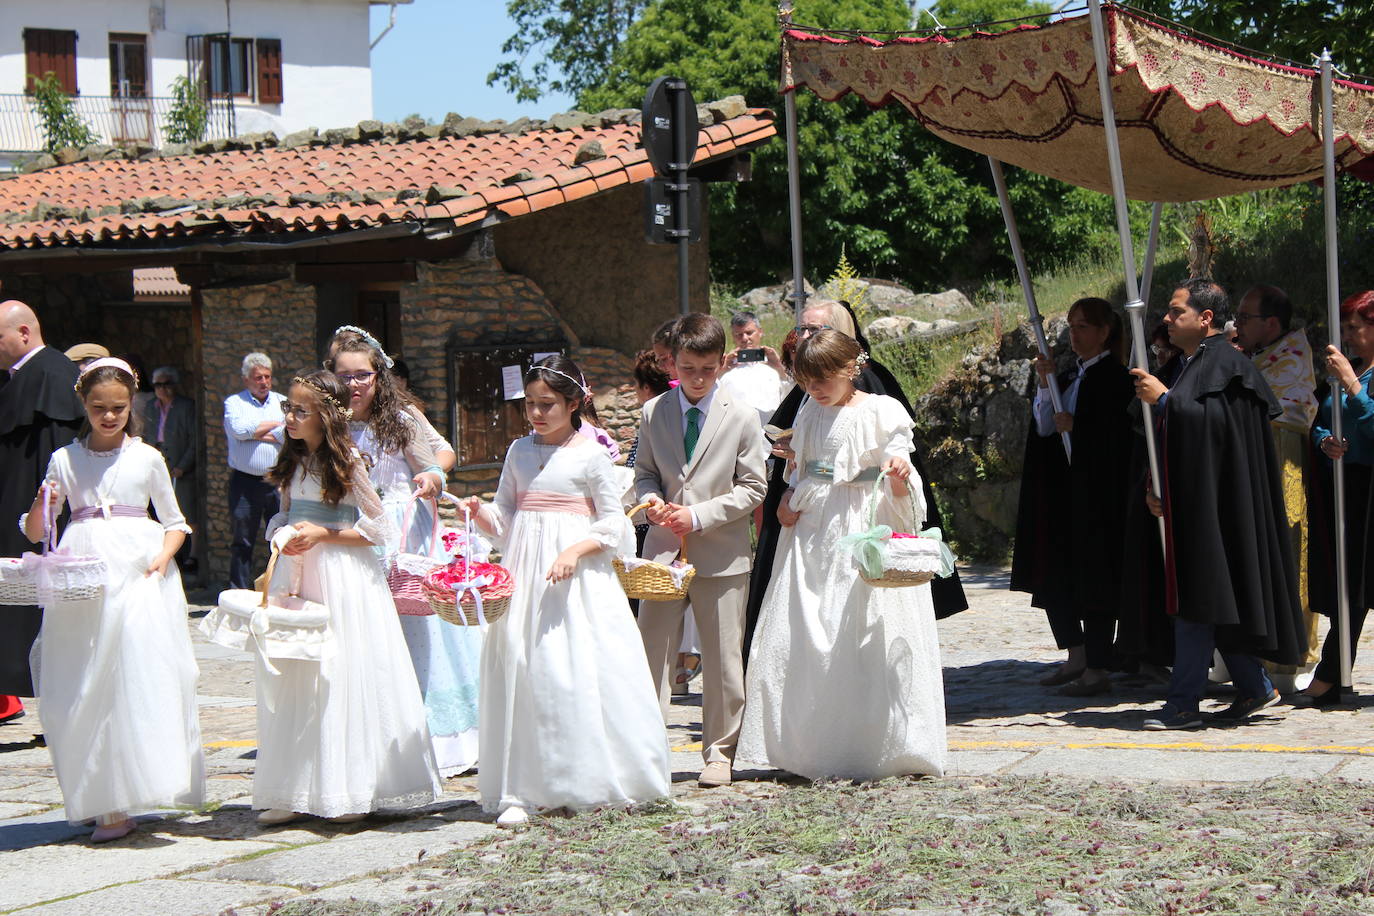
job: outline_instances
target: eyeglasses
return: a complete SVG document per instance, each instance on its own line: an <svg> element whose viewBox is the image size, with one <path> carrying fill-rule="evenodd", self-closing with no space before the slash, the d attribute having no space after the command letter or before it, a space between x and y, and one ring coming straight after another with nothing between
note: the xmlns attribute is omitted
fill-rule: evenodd
<svg viewBox="0 0 1374 916"><path fill-rule="evenodd" d="M293 404L283 400L280 404L283 415L289 418L293 417L299 421L305 421L310 419L314 415L314 411L308 409L300 405Z"/></svg>
<svg viewBox="0 0 1374 916"><path fill-rule="evenodd" d="M806 337L823 330L831 329L831 325L799 325L795 328L799 336Z"/></svg>
<svg viewBox="0 0 1374 916"><path fill-rule="evenodd" d="M1234 318L1235 325L1240 326L1253 319L1264 319L1272 316L1260 314L1248 314L1237 312Z"/></svg>
<svg viewBox="0 0 1374 916"><path fill-rule="evenodd" d="M153 388L166 387L174 387L175 383L171 381L163 380L165 381L153 381Z"/></svg>
<svg viewBox="0 0 1374 916"><path fill-rule="evenodd" d="M364 371L353 373L338 373L337 376L341 382L350 386L354 384L367 385L378 373L371 371Z"/></svg>

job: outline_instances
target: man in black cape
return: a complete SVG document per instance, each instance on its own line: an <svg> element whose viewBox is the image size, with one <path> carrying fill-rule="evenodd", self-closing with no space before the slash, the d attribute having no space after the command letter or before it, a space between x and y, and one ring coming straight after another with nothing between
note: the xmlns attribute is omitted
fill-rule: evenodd
<svg viewBox="0 0 1374 916"><path fill-rule="evenodd" d="M51 454L73 440L86 413L74 390L77 367L60 351L44 345L39 322L29 306L16 300L0 301L0 367L3 383L0 387L0 529L0 556L17 557L34 547L17 527L20 515L28 511L45 476ZM42 613L37 607L6 607L0 615L0 695L34 696L29 664L30 649L41 627Z"/></svg>
<svg viewBox="0 0 1374 916"><path fill-rule="evenodd" d="M1282 664L1298 664L1307 646L1277 461L1268 423L1282 411L1267 384L1250 361L1232 347L1220 331L1227 309L1227 293L1212 280L1192 279L1175 288L1165 319L1172 344L1183 351L1183 366L1171 389L1142 369L1132 369L1138 398L1163 408L1155 411L1159 430L1162 501L1146 496L1152 512L1165 520L1164 609L1173 619L1175 650L1167 701L1158 715L1145 721L1144 728L1157 730L1201 727L1198 704L1204 692L1214 648L1221 652L1237 690L1236 700L1215 718L1237 722L1280 700L1258 658Z"/></svg>
<svg viewBox="0 0 1374 916"><path fill-rule="evenodd" d="M777 510L787 486L784 460L771 459L769 463L768 489L762 507L762 518L750 580L743 650L743 659L747 668L753 634L772 574L776 549L781 529L777 516ZM914 418L914 412L899 383L889 370L871 358L862 367L854 386L860 391L890 396L899 401L908 414ZM800 334L805 335L831 326L830 310L835 307L847 312L855 330L854 336L865 353L871 353L871 349L848 303L817 299L803 310ZM956 570L950 577L931 580L932 598L937 618L945 618L965 609L968 605ZM920 476L927 510L925 527L942 527L938 509L919 448L910 455L911 464ZM770 419L770 425L783 429L791 429L806 393L795 385Z"/></svg>

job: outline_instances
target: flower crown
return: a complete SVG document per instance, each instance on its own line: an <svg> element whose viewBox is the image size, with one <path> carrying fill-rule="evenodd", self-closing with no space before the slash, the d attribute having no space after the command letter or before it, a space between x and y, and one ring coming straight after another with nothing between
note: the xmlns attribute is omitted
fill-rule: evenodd
<svg viewBox="0 0 1374 916"><path fill-rule="evenodd" d="M298 376L292 379L293 383L309 388L335 407L345 418L351 420L353 416L353 412L351 408L343 406L335 397L316 381Z"/></svg>
<svg viewBox="0 0 1374 916"><path fill-rule="evenodd" d="M385 351L378 340L367 331L359 327L351 325L337 327L334 333L335 338L344 331L355 333L360 336L366 344L377 351L387 369L393 369L394 361Z"/></svg>

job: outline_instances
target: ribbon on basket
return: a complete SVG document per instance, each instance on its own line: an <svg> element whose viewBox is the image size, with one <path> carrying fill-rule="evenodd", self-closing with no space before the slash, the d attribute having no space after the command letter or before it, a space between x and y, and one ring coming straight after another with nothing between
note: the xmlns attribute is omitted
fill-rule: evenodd
<svg viewBox="0 0 1374 916"><path fill-rule="evenodd" d="M473 579L453 584L455 605L461 605L465 594L471 594L478 623L479 630L484 636L487 632L488 624L483 611L483 598L480 590L493 582L492 576L480 575Z"/></svg>
<svg viewBox="0 0 1374 916"><path fill-rule="evenodd" d="M942 530L936 526L921 531L918 536L936 541L939 547L941 567L937 574L941 578L947 578L952 575L955 570L956 557L949 545L943 540Z"/></svg>
<svg viewBox="0 0 1374 916"><path fill-rule="evenodd" d="M867 530L847 535L841 538L838 543L841 548L849 550L854 556L866 575L872 578L880 578L884 570L883 556L885 543L892 538L894 531L889 525L874 525Z"/></svg>

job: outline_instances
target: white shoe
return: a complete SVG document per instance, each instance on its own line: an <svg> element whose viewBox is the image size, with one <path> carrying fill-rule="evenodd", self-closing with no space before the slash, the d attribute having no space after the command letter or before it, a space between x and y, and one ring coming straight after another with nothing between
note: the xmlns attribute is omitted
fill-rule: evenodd
<svg viewBox="0 0 1374 916"><path fill-rule="evenodd" d="M307 816L301 813L282 809L268 809L259 813L257 820L258 824L265 826L276 826L299 820Z"/></svg>
<svg viewBox="0 0 1374 916"><path fill-rule="evenodd" d="M337 824L347 824L359 822L365 819L369 816L369 812L362 812L358 813L352 813L328 818L329 822Z"/></svg>
<svg viewBox="0 0 1374 916"><path fill-rule="evenodd" d="M529 820L529 814L525 808L517 805L511 805L501 812L496 821L496 825L501 828L513 828L526 825Z"/></svg>

